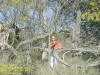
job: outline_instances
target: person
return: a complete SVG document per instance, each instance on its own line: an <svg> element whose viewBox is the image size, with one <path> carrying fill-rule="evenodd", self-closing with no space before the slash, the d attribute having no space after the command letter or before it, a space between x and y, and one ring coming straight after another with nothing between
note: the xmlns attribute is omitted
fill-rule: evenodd
<svg viewBox="0 0 100 75"><path fill-rule="evenodd" d="M54 64L57 64L57 60L58 56L56 50L61 48L62 47L60 42L56 41L56 40L55 36L52 36L51 39L51 46L50 59L50 65L52 69L54 66Z"/></svg>
<svg viewBox="0 0 100 75"><path fill-rule="evenodd" d="M57 39L53 36L52 35L51 41L52 39L51 48L53 50L57 50L55 49L61 48L61 43L55 40Z"/></svg>

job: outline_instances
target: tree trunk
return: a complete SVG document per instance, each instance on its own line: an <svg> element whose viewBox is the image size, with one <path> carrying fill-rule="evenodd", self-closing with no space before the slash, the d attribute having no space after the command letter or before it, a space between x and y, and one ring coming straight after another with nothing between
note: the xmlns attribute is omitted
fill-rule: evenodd
<svg viewBox="0 0 100 75"><path fill-rule="evenodd" d="M79 46L80 40L80 30L81 18L81 11L79 9L77 12L76 22L76 26L75 24L73 31L73 37L72 35L73 39L73 47L77 48Z"/></svg>
<svg viewBox="0 0 100 75"><path fill-rule="evenodd" d="M46 12L46 0L42 0L44 8L42 13L43 17L43 29L45 33L47 30L47 26L46 28L47 23L47 19Z"/></svg>

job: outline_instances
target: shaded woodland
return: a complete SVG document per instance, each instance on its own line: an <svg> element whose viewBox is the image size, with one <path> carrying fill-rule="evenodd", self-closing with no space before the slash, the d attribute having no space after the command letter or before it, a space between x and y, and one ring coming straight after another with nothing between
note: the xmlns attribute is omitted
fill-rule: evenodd
<svg viewBox="0 0 100 75"><path fill-rule="evenodd" d="M100 0L0 0L0 64L15 64L18 66L22 66L26 65L29 66L33 66L37 69L31 72L22 72L22 75L100 75ZM42 54L45 48L48 49L48 53L50 50L50 46L51 39L50 41L51 36L55 36L57 39L57 41L61 42L62 46L62 49L57 51L60 53L61 60L58 65L54 67L54 70L51 70L50 66L48 62L49 61L43 61L42 58ZM7 75L1 72L0 72L0 75ZM67 66L70 65L71 67Z"/></svg>

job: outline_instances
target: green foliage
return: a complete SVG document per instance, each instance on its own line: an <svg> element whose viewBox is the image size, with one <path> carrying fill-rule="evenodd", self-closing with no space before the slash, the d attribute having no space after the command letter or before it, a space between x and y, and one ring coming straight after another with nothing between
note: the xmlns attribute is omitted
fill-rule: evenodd
<svg viewBox="0 0 100 75"><path fill-rule="evenodd" d="M26 0L3 0L2 4L1 2L0 5L1 10L2 8L6 8L5 4L7 4L7 6L12 5L12 6L16 6L21 8L22 7L25 5L26 2L27 6L27 7L32 6L34 1L35 0L27 0L27 2L24 1Z"/></svg>
<svg viewBox="0 0 100 75"><path fill-rule="evenodd" d="M89 22L91 20L94 21L100 21L100 6L99 8L100 4L100 3L99 3L95 1L90 1L88 5L85 6L89 6L85 9L87 10L82 14L82 19L86 18Z"/></svg>
<svg viewBox="0 0 100 75"><path fill-rule="evenodd" d="M8 0L8 4L11 5L15 5L19 6L24 4L24 0Z"/></svg>
<svg viewBox="0 0 100 75"><path fill-rule="evenodd" d="M36 4L36 10L40 12L44 10L46 7L46 6L42 4L44 3L39 2Z"/></svg>
<svg viewBox="0 0 100 75"><path fill-rule="evenodd" d="M17 40L17 36L13 35L15 34L11 32L9 36L9 38L8 43L11 44L12 44L12 46L16 48L17 44L18 46L19 40Z"/></svg>
<svg viewBox="0 0 100 75"><path fill-rule="evenodd" d="M26 8L27 6L27 9L32 9L33 7L34 0L27 0L26 4L27 4Z"/></svg>
<svg viewBox="0 0 100 75"><path fill-rule="evenodd" d="M81 58L85 61L91 58L91 60L93 60L94 61L97 57L92 53L88 53L90 52L86 53L83 53Z"/></svg>
<svg viewBox="0 0 100 75"><path fill-rule="evenodd" d="M0 4L0 9L2 9L6 7L6 4L7 0L2 0L2 2Z"/></svg>
<svg viewBox="0 0 100 75"><path fill-rule="evenodd" d="M4 8L5 6L2 4L0 4L0 9Z"/></svg>
<svg viewBox="0 0 100 75"><path fill-rule="evenodd" d="M20 23L24 23L28 20L28 16L19 16L18 19L19 24Z"/></svg>
<svg viewBox="0 0 100 75"><path fill-rule="evenodd" d="M27 4L29 5L33 3L35 1L33 0L27 0Z"/></svg>

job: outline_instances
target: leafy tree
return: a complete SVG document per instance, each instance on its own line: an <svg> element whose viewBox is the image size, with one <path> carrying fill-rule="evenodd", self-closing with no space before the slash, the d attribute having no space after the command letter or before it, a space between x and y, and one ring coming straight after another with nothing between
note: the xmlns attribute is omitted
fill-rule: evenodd
<svg viewBox="0 0 100 75"><path fill-rule="evenodd" d="M82 26L81 27L84 32L82 32L83 36L85 33L86 35L85 39L86 37L88 41L91 41L91 42L89 43L95 43L94 40L96 40L97 44L96 42L96 45L99 44L99 38L98 38L100 35L99 34L100 28L100 24L99 26L100 22L100 6L99 8L100 4L99 0L88 0L90 1L85 1L80 4L80 6L82 13ZM94 39L91 38L91 40L90 39L90 37L92 37L96 38ZM83 7L85 8L82 8Z"/></svg>
<svg viewBox="0 0 100 75"><path fill-rule="evenodd" d="M87 19L87 21L93 20L92 21L100 21L100 3L99 3L99 0L97 1L95 0L95 1L89 1L88 4L86 4L86 6L87 7L85 11L83 10L82 18L84 19L85 18ZM88 7L87 6L88 6Z"/></svg>

